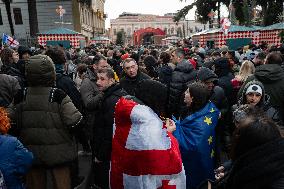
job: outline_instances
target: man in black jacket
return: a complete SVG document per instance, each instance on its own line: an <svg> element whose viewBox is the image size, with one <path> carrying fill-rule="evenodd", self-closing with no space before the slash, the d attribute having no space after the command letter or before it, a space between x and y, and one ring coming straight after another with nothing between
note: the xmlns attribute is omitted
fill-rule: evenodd
<svg viewBox="0 0 284 189"><path fill-rule="evenodd" d="M123 67L124 73L125 74L122 78L121 77L120 84L124 90L126 90L127 93L133 96L137 95L136 94L136 91L138 87L142 80L151 79L149 76L143 73L138 70L138 66L135 60L131 58L127 58L123 63Z"/></svg>
<svg viewBox="0 0 284 189"><path fill-rule="evenodd" d="M174 51L172 55L173 59L172 58L173 63L177 65L172 74L171 83L170 81L169 100L169 106L168 111L169 109L170 114L172 114L176 117L180 116L182 112L181 109L185 106L183 101L183 97L182 97L187 88L187 85L192 82L195 81L196 77L196 71L195 71L193 66L192 65L189 61L185 59L185 54L183 49L179 48Z"/></svg>
<svg viewBox="0 0 284 189"><path fill-rule="evenodd" d="M233 105L234 104L230 104L232 102L231 97L232 99L233 85L232 87L231 81L234 77L232 73L231 74L231 70L228 59L226 58L220 58L214 61L215 73L218 77L218 86L222 87L224 91L229 103L229 105Z"/></svg>
<svg viewBox="0 0 284 189"><path fill-rule="evenodd" d="M109 172L111 156L112 142L113 127L115 106L118 100L123 96L128 95L120 86L120 85L115 83L114 74L113 70L109 69L103 69L98 71L97 76L97 83L98 89L104 93L101 107L97 115L97 124L94 128L94 157L95 155L94 162L94 176L95 174L94 180L95 184L101 188L105 189L109 188Z"/></svg>
<svg viewBox="0 0 284 189"><path fill-rule="evenodd" d="M203 83L206 84L211 94L210 99L216 106L220 111L221 115L220 119L216 128L216 132L218 147L222 147L217 151L223 150L221 151L229 152L229 147L231 140L231 128L228 119L230 119L228 114L229 108L230 108L224 91L221 87L217 86L218 80L217 75L211 70L209 68L201 67L197 74L197 79ZM222 158L219 153L217 155L219 162Z"/></svg>

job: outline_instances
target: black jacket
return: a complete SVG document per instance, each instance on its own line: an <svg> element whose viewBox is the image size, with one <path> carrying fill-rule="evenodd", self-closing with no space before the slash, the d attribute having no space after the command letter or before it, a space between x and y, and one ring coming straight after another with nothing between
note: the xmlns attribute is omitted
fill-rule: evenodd
<svg viewBox="0 0 284 189"><path fill-rule="evenodd" d="M170 84L172 77L173 70L172 67L166 64L162 64L160 67L159 66L157 70L158 74L158 80L162 83L168 85Z"/></svg>
<svg viewBox="0 0 284 189"><path fill-rule="evenodd" d="M222 87L224 90L224 91L230 105L234 105L232 104L230 104L231 100L231 96L233 91L233 87L232 86L231 81L234 77L230 69L228 60L225 58L219 58L214 62L215 68L215 72L218 77L218 86Z"/></svg>
<svg viewBox="0 0 284 189"><path fill-rule="evenodd" d="M220 111L221 113L221 117L218 122L216 129L217 144L223 151L228 152L229 150L230 145L231 141L231 133L230 117L231 119L229 112L230 108L226 97L224 91L221 87L217 86L215 86L212 92L210 99L211 103L212 101Z"/></svg>
<svg viewBox="0 0 284 189"><path fill-rule="evenodd" d="M61 73L57 73L56 76L56 87L63 90L70 98L77 109L81 112L82 112L83 108L82 104L83 105L80 92L78 90L74 81L67 75Z"/></svg>
<svg viewBox="0 0 284 189"><path fill-rule="evenodd" d="M183 60L180 64L179 62L177 66L175 69L172 74L172 79L170 84L169 99L169 108L168 108L171 114L173 114L177 117L179 117L181 113L181 109L184 105L183 100L183 94L186 90L189 83L195 81L196 77L196 72L191 64L187 60Z"/></svg>
<svg viewBox="0 0 284 189"><path fill-rule="evenodd" d="M121 87L130 95L135 96L136 94L137 87L138 87L140 82L147 79L152 79L149 76L139 71L138 70L137 76L133 78L131 78L126 75L125 76L121 78L120 83Z"/></svg>
<svg viewBox="0 0 284 189"><path fill-rule="evenodd" d="M233 162L233 165L227 177L219 184L218 189L284 189L284 139L278 139L268 143L267 143L256 148L243 155Z"/></svg>
<svg viewBox="0 0 284 189"><path fill-rule="evenodd" d="M104 90L104 95L101 108L100 109L97 115L96 122L97 123L94 127L94 148L95 156L98 160L103 161L110 161L111 157L112 139L114 118L115 106L118 100L123 96L127 95L127 93L123 90L119 84L115 84L111 86L105 91Z"/></svg>
<svg viewBox="0 0 284 189"><path fill-rule="evenodd" d="M16 64L12 64L10 65L3 65L1 68L1 73L12 76L16 78L19 84L21 89L18 90L17 94L15 94L14 99L14 104L16 104L20 103L23 99L24 88L27 87L27 83L26 78L17 67L17 65Z"/></svg>
<svg viewBox="0 0 284 189"><path fill-rule="evenodd" d="M13 76L17 79L22 89L23 89L28 86L27 85L27 84L25 76L23 75L19 69L18 69L16 64L14 64L7 66L8 65L3 65L1 68L1 73L2 73Z"/></svg>

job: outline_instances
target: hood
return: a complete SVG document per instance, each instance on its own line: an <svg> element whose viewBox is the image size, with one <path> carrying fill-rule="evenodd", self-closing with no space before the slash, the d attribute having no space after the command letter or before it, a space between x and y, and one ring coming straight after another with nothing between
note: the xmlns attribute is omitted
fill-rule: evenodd
<svg viewBox="0 0 284 189"><path fill-rule="evenodd" d="M216 78L218 78L216 74L211 70L207 68L203 67L201 67L198 72L197 75L198 80L202 81L203 82L210 79L210 80L214 81L213 80L217 81L218 79Z"/></svg>
<svg viewBox="0 0 284 189"><path fill-rule="evenodd" d="M85 77L90 79L92 81L96 81L97 80L97 76L96 73L95 73L89 68L88 67L86 73Z"/></svg>
<svg viewBox="0 0 284 189"><path fill-rule="evenodd" d="M247 90L251 85L255 84L260 86L262 90L262 91L263 94L261 99L260 102L256 105L261 107L263 106L268 102L265 102L270 100L268 99L270 99L268 95L265 94L265 90L263 84L260 82L256 80L254 80L249 82L245 85L245 86L242 92L241 98L239 100L239 105L245 104L245 100L246 98L245 94Z"/></svg>
<svg viewBox="0 0 284 189"><path fill-rule="evenodd" d="M220 58L216 60L215 60L214 64L215 68L215 73L219 78L227 75L230 73L230 69L229 62L227 58Z"/></svg>
<svg viewBox="0 0 284 189"><path fill-rule="evenodd" d="M179 63L177 65L175 69L175 71L179 71L185 73L190 73L193 69L194 71L194 68L192 64L187 60L183 59L185 60L183 60Z"/></svg>
<svg viewBox="0 0 284 189"><path fill-rule="evenodd" d="M25 69L26 77L29 85L32 86L53 86L56 76L55 69L52 59L45 55L35 55L37 56L32 56L26 64Z"/></svg>
<svg viewBox="0 0 284 189"><path fill-rule="evenodd" d="M274 64L264 64L266 65L261 65L256 68L255 77L260 81L264 83L272 83L276 81L281 80L283 77L284 79L283 71L280 65Z"/></svg>
<svg viewBox="0 0 284 189"><path fill-rule="evenodd" d="M167 65L166 66L162 66L160 69L161 73L162 72L164 73L162 74L171 75L173 71L172 67L171 67Z"/></svg>

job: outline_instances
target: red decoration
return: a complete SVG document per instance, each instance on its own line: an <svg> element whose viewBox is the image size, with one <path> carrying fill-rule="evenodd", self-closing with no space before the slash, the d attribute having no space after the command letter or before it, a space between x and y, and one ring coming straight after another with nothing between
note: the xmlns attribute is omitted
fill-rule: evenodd
<svg viewBox="0 0 284 189"><path fill-rule="evenodd" d="M165 35L165 32L162 30L158 28L157 29L148 27L149 28L142 29L135 31L133 35L134 37L134 45L141 45L141 41L144 35L146 35L148 33L153 33L155 35Z"/></svg>

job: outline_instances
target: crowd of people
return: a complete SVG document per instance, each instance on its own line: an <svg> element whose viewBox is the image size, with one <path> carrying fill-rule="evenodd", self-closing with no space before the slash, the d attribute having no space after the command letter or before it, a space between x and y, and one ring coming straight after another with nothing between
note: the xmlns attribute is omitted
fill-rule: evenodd
<svg viewBox="0 0 284 189"><path fill-rule="evenodd" d="M121 177L111 172L128 168L125 173L146 173L144 168L134 161L145 161L144 165L152 166L147 169L152 175L159 174L154 170L159 170L163 175L167 175L163 169L172 171L183 184L176 184L177 188L198 189L204 188L231 189L246 189L283 188L284 170L284 141L282 137L284 133L284 47L269 46L264 43L257 45L252 44L232 51L226 46L215 48L193 46L186 41L170 46L159 47L153 46L89 46L82 49L65 49L61 46L50 46L32 51L27 47L21 46L16 49L2 46L0 53L0 188L15 189L39 189L43 188L70 189L79 186L86 189L97 188L119 188L115 181ZM159 156L159 160L154 161L152 155L132 158L115 148L124 145L131 150L143 147L154 153L155 149L162 149L169 144L180 147L168 151L169 155ZM89 173L84 180L78 176L78 158L80 156L91 156L92 162ZM154 188L147 185L153 177L142 178L136 186L134 178L127 177L124 188ZM129 142L123 142L128 133L136 139ZM164 188L164 181L156 181L155 188ZM130 161L128 166L123 165L122 157ZM122 125L131 125L130 131ZM142 110L133 112L136 106ZM159 161L166 163L160 167ZM82 149L78 152L78 143ZM140 130L131 128L139 126ZM145 130L142 126L150 127ZM141 134L134 135L135 131ZM167 140L166 135L172 140ZM167 161L172 158L172 162Z"/></svg>

